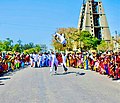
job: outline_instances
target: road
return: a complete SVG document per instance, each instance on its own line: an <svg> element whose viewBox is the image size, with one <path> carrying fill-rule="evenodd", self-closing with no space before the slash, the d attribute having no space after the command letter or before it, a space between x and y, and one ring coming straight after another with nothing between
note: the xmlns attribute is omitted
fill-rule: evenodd
<svg viewBox="0 0 120 103"><path fill-rule="evenodd" d="M63 74L63 71L61 67L58 67L58 74L50 76L49 71L49 67L41 68L34 68L28 67L12 73L9 73L5 75L0 77L0 103L120 103L120 82L116 81L114 81L106 76L100 74L93 71L87 70L77 69L73 68L69 68L69 70L67 74Z"/></svg>

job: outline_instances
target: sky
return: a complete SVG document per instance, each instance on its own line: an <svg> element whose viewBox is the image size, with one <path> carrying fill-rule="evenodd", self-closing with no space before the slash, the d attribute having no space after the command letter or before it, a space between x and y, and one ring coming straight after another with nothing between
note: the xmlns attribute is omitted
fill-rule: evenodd
<svg viewBox="0 0 120 103"><path fill-rule="evenodd" d="M82 0L0 0L0 40L6 40L4 39L8 38L12 39L16 44L19 39L23 41L22 42L23 44L32 42L35 44L46 44L49 50L51 47L52 49L51 44L52 40L52 36L51 35L55 33L58 27L59 28L65 27L63 28L73 27L77 28L78 24L79 15L80 13L80 9L82 5ZM107 19L110 29L111 34L114 35L116 30L120 35L120 0L102 0L102 1L105 11Z"/></svg>

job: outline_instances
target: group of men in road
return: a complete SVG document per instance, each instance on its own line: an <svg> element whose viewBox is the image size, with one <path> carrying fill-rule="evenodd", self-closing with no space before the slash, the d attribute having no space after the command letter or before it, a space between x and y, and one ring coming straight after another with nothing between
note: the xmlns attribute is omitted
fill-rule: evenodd
<svg viewBox="0 0 120 103"><path fill-rule="evenodd" d="M62 62L59 61L57 56L59 55L56 55L56 53L52 51L51 53L41 53L38 55L37 53L31 54L30 58L31 56L31 67L34 67L32 66L37 67L45 67L43 66L48 67L49 65L50 69L50 75L53 71L54 70L56 74L57 72L57 68L58 64L61 64L64 70L64 72L67 72L68 69L66 67L66 54L65 53L61 53ZM64 34L55 33L54 36L55 40L63 45L64 48L66 45L66 40L64 36Z"/></svg>
<svg viewBox="0 0 120 103"><path fill-rule="evenodd" d="M62 65L64 72L67 72L66 63L66 54L64 53L57 53L53 51L50 53L39 53L41 54L34 53L30 55L30 60L31 64L30 62L31 66L32 67L36 67L34 68L40 67L38 68L45 67L50 67L50 74L54 73L53 72L54 70L56 74L57 73L57 69L58 65Z"/></svg>

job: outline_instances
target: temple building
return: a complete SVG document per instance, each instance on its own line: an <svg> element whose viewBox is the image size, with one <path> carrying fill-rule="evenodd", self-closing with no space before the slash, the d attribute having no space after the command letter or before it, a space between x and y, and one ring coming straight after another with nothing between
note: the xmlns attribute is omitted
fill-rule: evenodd
<svg viewBox="0 0 120 103"><path fill-rule="evenodd" d="M81 8L79 20L78 25L78 29L82 31L82 30L86 30L90 32L91 34L92 35L96 37L100 40L104 40L110 42L111 38L111 36L109 28L107 21L105 12L104 11L103 5L101 0L83 0L83 3Z"/></svg>

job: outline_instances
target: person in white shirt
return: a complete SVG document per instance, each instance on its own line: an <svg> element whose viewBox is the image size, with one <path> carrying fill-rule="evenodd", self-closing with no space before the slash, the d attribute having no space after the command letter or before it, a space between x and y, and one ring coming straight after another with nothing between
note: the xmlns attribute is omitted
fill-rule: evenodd
<svg viewBox="0 0 120 103"><path fill-rule="evenodd" d="M54 52L52 52L51 57L52 61L51 61L50 74L53 72L54 66L55 68L55 73L57 73L57 69L58 61Z"/></svg>
<svg viewBox="0 0 120 103"><path fill-rule="evenodd" d="M55 33L55 35L54 36L56 41L64 45L63 46L64 48L66 45L66 40L64 36L64 34Z"/></svg>
<svg viewBox="0 0 120 103"><path fill-rule="evenodd" d="M50 54L52 53L48 54L49 66L50 67L51 67L52 59L52 54Z"/></svg>
<svg viewBox="0 0 120 103"><path fill-rule="evenodd" d="M34 66L35 68L38 67L38 60L39 62L38 54L36 52L33 54L34 62Z"/></svg>
<svg viewBox="0 0 120 103"><path fill-rule="evenodd" d="M43 66L42 61L43 63L43 56L42 55L44 54L40 53L39 56L39 67L42 67Z"/></svg>
<svg viewBox="0 0 120 103"><path fill-rule="evenodd" d="M66 63L66 58L67 58L65 53L62 53L62 66L65 72L66 73L68 69L67 70Z"/></svg>

